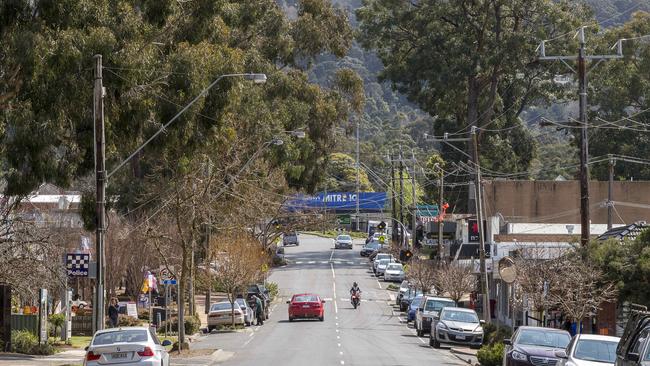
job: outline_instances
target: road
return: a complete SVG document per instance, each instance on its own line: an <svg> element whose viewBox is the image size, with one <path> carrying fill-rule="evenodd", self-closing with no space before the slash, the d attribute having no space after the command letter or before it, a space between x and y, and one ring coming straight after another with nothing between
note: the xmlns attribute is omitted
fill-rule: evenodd
<svg viewBox="0 0 650 366"><path fill-rule="evenodd" d="M280 299L273 304L270 318L262 327L253 326L241 332L205 335L192 345L192 349L209 348L221 348L225 357L219 364L243 366L276 365L302 365L306 363L321 365L461 365L460 361L446 350L435 350L429 347L427 339L417 337L413 329L407 327L393 307L394 302L385 285L372 276L367 259L359 256L360 244L352 250L334 250L332 240L302 234L300 246L286 248L286 257L290 264L272 271L269 281L279 283ZM293 293L314 292L326 299L325 321L302 321L288 322L286 301ZM362 304L356 311L349 302L349 289L354 281L358 282L363 292Z"/></svg>

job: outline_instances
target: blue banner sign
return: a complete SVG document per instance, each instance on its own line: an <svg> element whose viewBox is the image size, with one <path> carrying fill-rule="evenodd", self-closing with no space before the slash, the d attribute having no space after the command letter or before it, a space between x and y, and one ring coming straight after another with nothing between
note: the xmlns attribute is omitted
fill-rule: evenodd
<svg viewBox="0 0 650 366"><path fill-rule="evenodd" d="M352 211L356 210L357 202L357 196L356 192L321 192L312 196L304 195L298 195L289 200L285 204L285 208L291 211L296 211L320 209L339 211ZM360 192L359 207L360 211L367 212L371 211L375 212L383 210L386 204L387 198L386 192Z"/></svg>

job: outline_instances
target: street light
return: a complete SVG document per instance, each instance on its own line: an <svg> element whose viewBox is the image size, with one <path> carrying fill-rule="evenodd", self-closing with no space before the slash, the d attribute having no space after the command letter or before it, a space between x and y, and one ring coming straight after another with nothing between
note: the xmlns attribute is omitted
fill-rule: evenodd
<svg viewBox="0 0 650 366"><path fill-rule="evenodd" d="M94 106L94 128L96 183L96 212L97 216L96 235L96 260L97 264L95 296L93 306L93 331L104 329L104 311L105 307L104 290L104 234L106 229L105 224L105 188L107 181L111 176L128 162L176 120L220 81L225 78L241 77L257 84L265 83L267 79L265 74L257 73L241 73L225 74L218 77L146 141L141 145L115 168L107 174L105 167L105 153L104 114L103 98L105 94L102 75L102 55L95 55Z"/></svg>

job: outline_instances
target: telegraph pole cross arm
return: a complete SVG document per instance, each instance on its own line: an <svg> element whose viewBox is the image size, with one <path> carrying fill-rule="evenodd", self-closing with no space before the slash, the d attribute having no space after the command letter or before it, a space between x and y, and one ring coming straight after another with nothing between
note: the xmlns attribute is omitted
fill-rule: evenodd
<svg viewBox="0 0 650 366"><path fill-rule="evenodd" d="M612 48L617 48L617 54L611 55L586 55L585 25L578 30L577 34L580 46L579 51L577 56L564 56L562 55L550 56L546 54L546 41L542 41L537 49L539 52L538 60L543 61L560 61L566 65L572 72L578 74L579 84L579 90L578 94L579 98L580 110L579 122L581 126L580 131L580 203L581 225L581 245L584 246L588 244L590 237L590 232L589 191L589 159L588 152L587 89L588 82L587 78L589 71L587 65L587 61L596 61L592 68L596 67L601 61L623 58L622 40L619 40ZM577 71L566 62L573 61L577 62Z"/></svg>

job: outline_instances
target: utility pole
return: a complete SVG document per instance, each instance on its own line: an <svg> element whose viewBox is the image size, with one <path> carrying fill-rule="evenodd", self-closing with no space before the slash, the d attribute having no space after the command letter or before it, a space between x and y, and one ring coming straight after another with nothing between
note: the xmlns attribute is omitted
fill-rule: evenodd
<svg viewBox="0 0 650 366"><path fill-rule="evenodd" d="M481 283L483 298L483 314L486 322L489 323L491 319L489 297L489 291L486 267L485 242L483 227L482 200L482 188L481 173L478 154L477 128L472 125L471 136L472 134L473 157L473 161L476 171L476 200L476 211L479 235L479 251L480 263Z"/></svg>
<svg viewBox="0 0 650 366"><path fill-rule="evenodd" d="M359 226L360 204L360 135L359 127L360 128L359 118L356 118L356 231L360 231Z"/></svg>
<svg viewBox="0 0 650 366"><path fill-rule="evenodd" d="M472 125L471 132L471 138L449 138L447 132L442 139L436 138L429 139L429 141L436 142L443 142L449 144L453 141L462 142L471 142L472 151L472 162L476 170L475 181L475 206L477 218L477 223L479 235L480 278L481 286L481 290L483 301L483 315L487 323L491 322L490 305L490 300L486 262L485 241L483 227L482 196L482 183L479 159L477 127ZM441 230L439 226L439 239L441 235Z"/></svg>
<svg viewBox="0 0 650 366"><path fill-rule="evenodd" d="M399 208L399 215L400 229L401 227L399 238L400 243L400 247L404 246L405 233L405 229L403 224L404 220L403 213L403 174L404 166L403 161L402 148L400 144L399 161L399 186L400 192L399 201L400 199Z"/></svg>
<svg viewBox="0 0 650 366"><path fill-rule="evenodd" d="M411 233L412 237L412 249L416 249L417 240L416 237L417 215L418 210L417 209L416 185L415 175L416 167L415 165L416 163L414 151L412 148L412 170L411 174L412 192L413 203L412 220L412 229Z"/></svg>
<svg viewBox="0 0 650 366"><path fill-rule="evenodd" d="M579 111L580 135L580 203L581 225L581 246L587 245L590 239L590 229L589 194L589 169L588 142L587 97L588 75L587 62L590 60L597 61L594 67L604 60L623 58L622 47L622 40L619 40L615 45L618 51L616 55L586 55L585 25L579 29L577 34L579 41L579 52L577 56L547 56L545 52L545 43L548 41L542 41L538 49L540 52L538 59L542 61L561 61L572 71L578 75L579 83ZM577 72L566 62L569 61L577 61Z"/></svg>
<svg viewBox="0 0 650 366"><path fill-rule="evenodd" d="M615 160L610 153L609 156L609 169L608 192L608 198L607 205L608 213L607 230L611 230L613 226L613 190L614 170Z"/></svg>
<svg viewBox="0 0 650 366"><path fill-rule="evenodd" d="M392 218L392 228L391 239L392 243L397 243L397 214L396 199L395 194L396 196L395 172L394 162L393 158L392 153L389 153L389 157L391 166L391 186L392 192L391 196Z"/></svg>
<svg viewBox="0 0 650 366"><path fill-rule="evenodd" d="M441 263L444 257L443 250L444 250L443 245L443 233L444 223L442 219L443 202L444 188L444 173L443 169L439 165L439 207L438 211L439 215L438 226L438 256Z"/></svg>
<svg viewBox="0 0 650 366"><path fill-rule="evenodd" d="M104 245L105 223L105 186L106 182L105 159L104 107L103 105L104 91L102 73L102 55L94 55L95 63L94 106L94 128L95 150L96 190L96 251L96 284L94 301L93 306L93 332L104 329L105 292L104 285Z"/></svg>

